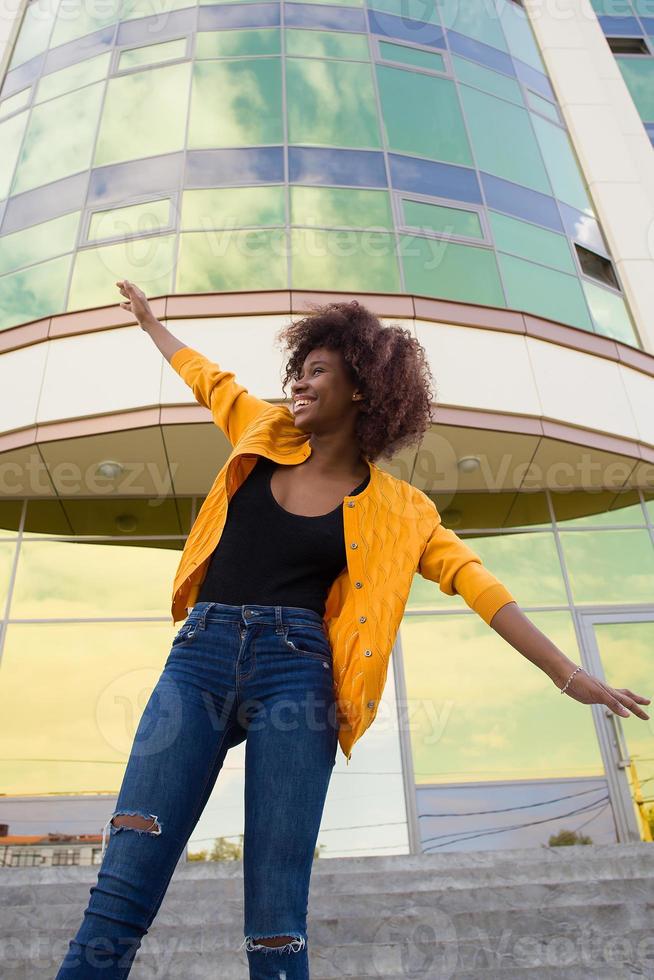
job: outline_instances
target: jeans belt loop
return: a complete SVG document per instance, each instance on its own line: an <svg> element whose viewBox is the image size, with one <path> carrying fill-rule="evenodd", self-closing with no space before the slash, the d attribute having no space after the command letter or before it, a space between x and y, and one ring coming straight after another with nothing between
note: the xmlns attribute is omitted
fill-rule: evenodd
<svg viewBox="0 0 654 980"><path fill-rule="evenodd" d="M279 605L275 606L276 634L281 635L283 632L283 624L282 607Z"/></svg>

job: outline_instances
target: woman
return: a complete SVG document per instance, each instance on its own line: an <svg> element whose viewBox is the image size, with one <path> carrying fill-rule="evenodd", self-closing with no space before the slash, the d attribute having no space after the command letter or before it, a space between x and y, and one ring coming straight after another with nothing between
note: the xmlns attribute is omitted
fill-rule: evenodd
<svg viewBox="0 0 654 980"><path fill-rule="evenodd" d="M205 499L185 543L173 586L172 621L186 620L172 642L168 660L140 720L114 813L107 822L108 842L84 919L55 979L127 977L140 942L157 913L178 860L204 808L229 748L245 739L244 940L251 980L308 978L307 905L314 850L338 743L349 761L352 747L374 720L387 675L388 661L415 571L436 582L445 594L457 594L508 642L549 675L559 689L584 704L601 703L620 715L649 716L638 706L650 700L627 689L612 689L569 659L523 615L510 592L484 566L467 544L443 526L435 504L421 491L381 470L373 461L419 441L431 422L430 372L423 349L407 328L385 326L358 302L324 305L280 332L289 352L284 387L292 380L293 410L256 398L227 371L175 338L154 316L143 291L125 279L117 284L130 311L227 437L233 449Z"/></svg>

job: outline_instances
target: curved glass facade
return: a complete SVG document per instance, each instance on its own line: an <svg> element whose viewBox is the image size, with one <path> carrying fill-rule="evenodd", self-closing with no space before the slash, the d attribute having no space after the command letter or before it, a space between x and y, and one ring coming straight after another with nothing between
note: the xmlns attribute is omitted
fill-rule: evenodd
<svg viewBox="0 0 654 980"><path fill-rule="evenodd" d="M620 282L524 10L510 0L416 3L412 0L374 0L337 6L328 2L170 3L155 9L143 0L126 0L98 8L59 2L51 14L36 1L27 7L0 95L0 329L50 314L117 302L115 279L127 277L141 285L149 297L170 293L291 288L409 293L524 311L639 346Z"/></svg>

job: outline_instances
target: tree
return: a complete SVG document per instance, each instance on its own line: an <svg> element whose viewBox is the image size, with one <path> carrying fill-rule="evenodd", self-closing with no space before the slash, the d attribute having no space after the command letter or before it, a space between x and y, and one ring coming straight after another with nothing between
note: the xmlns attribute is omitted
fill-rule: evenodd
<svg viewBox="0 0 654 980"><path fill-rule="evenodd" d="M586 835L580 834L575 831L569 830L562 830L557 834L551 835L548 841L549 846L567 846L581 844L592 844L592 838Z"/></svg>

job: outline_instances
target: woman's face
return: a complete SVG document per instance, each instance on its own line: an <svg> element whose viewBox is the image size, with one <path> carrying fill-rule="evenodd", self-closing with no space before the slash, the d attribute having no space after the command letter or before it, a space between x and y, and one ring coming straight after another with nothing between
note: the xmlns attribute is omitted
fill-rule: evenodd
<svg viewBox="0 0 654 980"><path fill-rule="evenodd" d="M319 347L311 351L306 357L298 378L293 381L291 387L292 404L291 409L296 427L306 432L327 432L341 427L346 421L349 425L358 410L360 400L352 398L353 394L358 391L357 386L349 378L345 363L340 352L323 347Z"/></svg>

